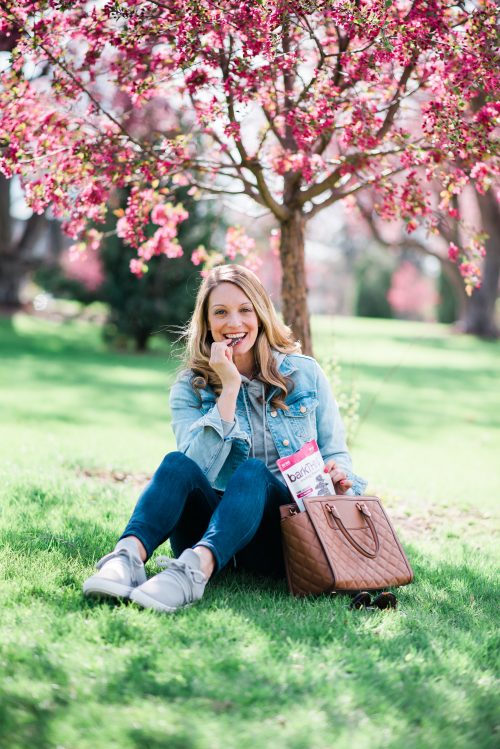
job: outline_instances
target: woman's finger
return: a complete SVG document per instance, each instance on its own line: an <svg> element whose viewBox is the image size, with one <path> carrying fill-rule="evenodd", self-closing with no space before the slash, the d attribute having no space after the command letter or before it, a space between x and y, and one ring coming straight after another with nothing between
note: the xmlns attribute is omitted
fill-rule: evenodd
<svg viewBox="0 0 500 749"><path fill-rule="evenodd" d="M348 489L352 487L352 481L351 481L347 479L343 479L341 480L335 484L335 490L337 494L344 494Z"/></svg>
<svg viewBox="0 0 500 749"><path fill-rule="evenodd" d="M335 469L330 475L332 480L334 484L339 482L342 480L346 479L346 475L345 472L339 469Z"/></svg>
<svg viewBox="0 0 500 749"><path fill-rule="evenodd" d="M325 465L324 471L325 473L329 473L334 469L336 465L335 461L331 459L332 460L327 461L327 462Z"/></svg>

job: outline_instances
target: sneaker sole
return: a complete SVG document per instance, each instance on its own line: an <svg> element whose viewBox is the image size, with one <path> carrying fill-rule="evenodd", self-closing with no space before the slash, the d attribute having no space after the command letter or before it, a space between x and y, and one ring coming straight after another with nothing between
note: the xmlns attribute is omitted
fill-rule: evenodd
<svg viewBox="0 0 500 749"><path fill-rule="evenodd" d="M130 601L138 604L144 608L148 608L157 611L167 613L172 613L174 612L192 605L192 603L189 603L182 606L174 607L170 607L149 596L142 591L135 589L130 596Z"/></svg>
<svg viewBox="0 0 500 749"><path fill-rule="evenodd" d="M108 597L122 599L128 599L134 588L119 583L111 580L95 577L96 578L91 578L84 582L83 587L83 592L85 596L98 597Z"/></svg>

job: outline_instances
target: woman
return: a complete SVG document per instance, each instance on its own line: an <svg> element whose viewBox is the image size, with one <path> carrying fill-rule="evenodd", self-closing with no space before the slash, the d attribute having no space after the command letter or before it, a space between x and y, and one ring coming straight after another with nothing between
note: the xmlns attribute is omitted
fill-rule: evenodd
<svg viewBox="0 0 500 749"><path fill-rule="evenodd" d="M300 355L300 345L292 340L291 331L279 321L269 296L255 274L240 265L214 267L201 284L187 334L186 367L172 388L170 398L173 427L179 452L168 453L139 500L131 518L114 551L102 558L97 565L98 572L84 583L84 594L127 598L147 608L171 612L200 600L210 576L231 562L260 574L284 575L279 522L279 506L292 500L275 461L296 452L304 443L315 438L337 493L362 493L366 482L353 474L340 415L324 373L313 358ZM159 558L164 570L147 581L143 564L167 538L177 559Z"/></svg>

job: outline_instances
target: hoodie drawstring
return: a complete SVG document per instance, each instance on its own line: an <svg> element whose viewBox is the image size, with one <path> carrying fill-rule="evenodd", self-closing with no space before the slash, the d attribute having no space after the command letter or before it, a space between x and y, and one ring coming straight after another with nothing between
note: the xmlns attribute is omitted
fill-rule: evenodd
<svg viewBox="0 0 500 749"><path fill-rule="evenodd" d="M265 462L266 468L268 465L267 439L266 428L266 421L265 417L266 413L265 390L264 384L261 382L262 388L262 422L263 436L264 446Z"/></svg>
<svg viewBox="0 0 500 749"><path fill-rule="evenodd" d="M243 385L243 399L247 418L249 423L251 434L251 454L253 459L255 457L254 440L254 436L252 427L251 418L248 407L246 397L246 389Z"/></svg>
<svg viewBox="0 0 500 749"><path fill-rule="evenodd" d="M266 412L265 389L264 383L261 383L262 401L262 426L264 447L265 465L268 466L268 457L266 427ZM247 403L246 390L245 386L243 386L243 399L247 418L249 423L251 434L251 454L252 458L255 458L254 436L252 425L251 417Z"/></svg>

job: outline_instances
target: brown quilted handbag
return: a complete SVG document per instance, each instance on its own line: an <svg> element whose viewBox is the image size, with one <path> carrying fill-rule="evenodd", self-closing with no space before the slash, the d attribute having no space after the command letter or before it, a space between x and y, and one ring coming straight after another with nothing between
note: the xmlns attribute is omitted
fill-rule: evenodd
<svg viewBox="0 0 500 749"><path fill-rule="evenodd" d="M336 496L304 498L306 511L300 512L295 504L280 506L283 547L289 590L295 596L317 595L323 593L380 589L409 584L413 579L413 572L390 521L378 498L369 496L363 497Z"/></svg>

